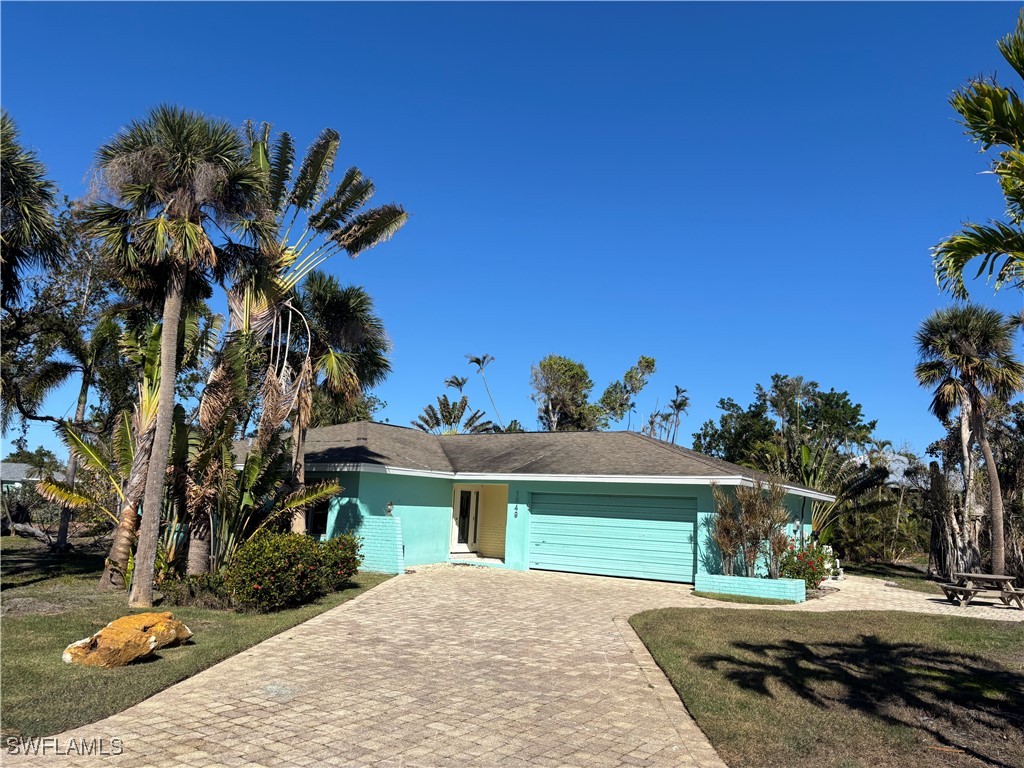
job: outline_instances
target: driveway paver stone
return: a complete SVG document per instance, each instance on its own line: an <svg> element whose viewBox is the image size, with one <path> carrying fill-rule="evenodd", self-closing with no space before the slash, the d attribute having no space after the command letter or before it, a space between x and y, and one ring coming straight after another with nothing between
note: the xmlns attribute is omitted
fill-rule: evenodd
<svg viewBox="0 0 1024 768"><path fill-rule="evenodd" d="M122 738L125 752L119 756L4 757L4 764L155 766L337 766L395 768L531 768L649 766L653 768L725 768L625 619L641 610L674 606L759 607L693 598L691 586L546 572L520 572L473 566L432 566L390 580L351 601L241 653L110 718L55 738L63 750L71 739ZM937 597L886 587L876 580L848 576L828 598L772 610L904 610L1007 620L1024 620L1024 612L983 605L960 609Z"/></svg>

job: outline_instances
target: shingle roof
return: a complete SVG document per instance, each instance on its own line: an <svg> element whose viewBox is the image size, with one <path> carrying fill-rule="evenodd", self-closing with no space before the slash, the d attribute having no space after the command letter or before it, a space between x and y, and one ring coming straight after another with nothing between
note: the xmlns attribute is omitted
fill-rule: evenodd
<svg viewBox="0 0 1024 768"><path fill-rule="evenodd" d="M7 483L33 481L39 480L43 475L35 466L26 463L12 462L0 462L0 480ZM55 473L55 476L60 475L60 473Z"/></svg>
<svg viewBox="0 0 1024 768"><path fill-rule="evenodd" d="M742 478L761 481L769 479L766 474L633 432L544 432L465 435L433 435L417 429L373 422L356 422L308 430L306 445L306 464L366 464L413 470L472 474L655 477ZM793 489L813 490L790 484Z"/></svg>

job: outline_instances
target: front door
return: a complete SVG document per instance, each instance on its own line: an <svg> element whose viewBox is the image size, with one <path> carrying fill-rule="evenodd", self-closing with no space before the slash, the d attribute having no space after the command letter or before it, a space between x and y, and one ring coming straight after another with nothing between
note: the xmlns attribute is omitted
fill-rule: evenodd
<svg viewBox="0 0 1024 768"><path fill-rule="evenodd" d="M456 487L454 492L451 543L451 552L456 553L476 552L478 540L479 487Z"/></svg>

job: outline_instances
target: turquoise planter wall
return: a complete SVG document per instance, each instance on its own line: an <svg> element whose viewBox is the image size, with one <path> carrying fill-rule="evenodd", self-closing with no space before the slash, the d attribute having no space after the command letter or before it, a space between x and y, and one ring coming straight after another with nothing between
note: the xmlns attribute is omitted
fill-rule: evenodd
<svg viewBox="0 0 1024 768"><path fill-rule="evenodd" d="M806 601L806 585L803 580L782 578L778 579L752 578L706 574L697 574L695 589L701 592L787 600L797 603Z"/></svg>

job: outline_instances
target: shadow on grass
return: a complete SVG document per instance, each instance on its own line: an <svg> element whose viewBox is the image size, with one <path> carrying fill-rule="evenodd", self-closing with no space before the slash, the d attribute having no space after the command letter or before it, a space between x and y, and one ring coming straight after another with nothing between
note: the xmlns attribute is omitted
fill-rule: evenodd
<svg viewBox="0 0 1024 768"><path fill-rule="evenodd" d="M58 553L41 546L39 548L4 550L2 557L2 579L0 590L24 587L58 577L94 575L98 576L103 566L105 555L97 551L74 551L66 553Z"/></svg>
<svg viewBox="0 0 1024 768"><path fill-rule="evenodd" d="M995 745L1024 738L1024 710L1019 706L1024 697L1024 675L995 662L973 654L956 654L916 644L886 642L873 635L861 635L855 641L810 643L788 640L772 643L733 642L737 655L704 655L695 660L701 667L714 670L742 688L773 699L772 689L779 685L817 707L827 709L843 707L863 713L889 725L924 729L939 742L1000 768L1015 768L985 749L985 745Z"/></svg>
<svg viewBox="0 0 1024 768"><path fill-rule="evenodd" d="M925 570L911 565L887 563L843 563L844 571L850 574L890 579L889 578L898 577L923 580L927 580Z"/></svg>

